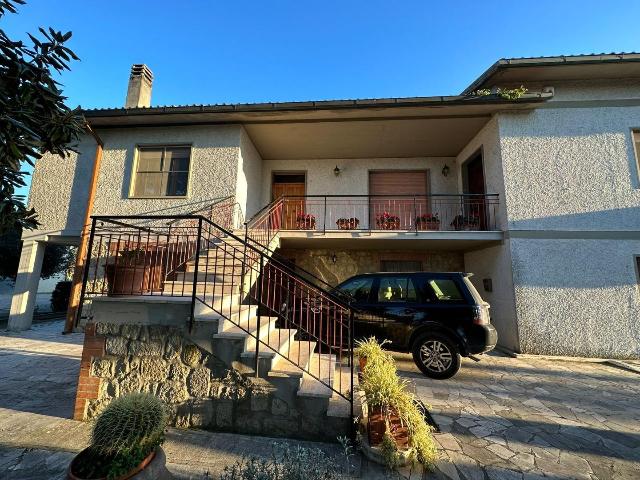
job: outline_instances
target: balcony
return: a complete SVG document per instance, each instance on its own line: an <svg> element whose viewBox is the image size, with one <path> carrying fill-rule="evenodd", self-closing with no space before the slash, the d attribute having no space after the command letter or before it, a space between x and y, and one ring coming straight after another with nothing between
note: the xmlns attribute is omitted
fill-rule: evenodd
<svg viewBox="0 0 640 480"><path fill-rule="evenodd" d="M498 229L497 218L499 199L497 194L478 194L440 195L324 195L283 196L263 212L268 212L271 228L278 230L282 246L297 248L309 247L324 248L390 248L388 240L396 239L407 241L392 248L465 249L483 243L495 243L503 240L503 233ZM366 239L366 242L353 243L352 239Z"/></svg>

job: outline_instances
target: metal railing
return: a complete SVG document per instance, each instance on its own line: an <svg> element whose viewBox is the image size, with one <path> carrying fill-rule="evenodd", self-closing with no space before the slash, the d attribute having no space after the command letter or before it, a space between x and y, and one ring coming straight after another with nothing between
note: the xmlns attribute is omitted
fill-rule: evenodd
<svg viewBox="0 0 640 480"><path fill-rule="evenodd" d="M473 194L443 195L322 195L288 196L280 197L266 207L250 221L251 226L250 231L257 228L261 234L261 238L267 237L274 228L281 230L334 231L343 230L369 231L384 230L416 231L488 231L497 230L497 214L499 202L498 194Z"/></svg>
<svg viewBox="0 0 640 480"><path fill-rule="evenodd" d="M204 304L250 336L253 353L252 360L256 376L264 368L265 358L278 356L281 360L276 369L299 371L316 380L329 393L335 393L349 402L353 414L353 310L345 298L319 286L292 269L286 262L274 257L273 251L252 238L243 239L201 215L175 216L133 216L93 217L84 272L78 321L85 305L97 296L178 296L191 298L191 328L197 303ZM264 241L278 232L274 222L263 229L268 234Z"/></svg>

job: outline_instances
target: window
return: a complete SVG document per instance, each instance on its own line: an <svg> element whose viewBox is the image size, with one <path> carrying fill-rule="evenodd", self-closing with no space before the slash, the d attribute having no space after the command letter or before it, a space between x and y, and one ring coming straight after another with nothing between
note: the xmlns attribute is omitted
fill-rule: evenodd
<svg viewBox="0 0 640 480"><path fill-rule="evenodd" d="M366 277L362 278L356 278L349 281L343 285L339 287L340 290L351 295L356 301L365 302L369 301L371 289L372 289L373 279L372 277Z"/></svg>
<svg viewBox="0 0 640 480"><path fill-rule="evenodd" d="M408 277L400 276L394 276L392 277L381 277L380 279L378 293L378 302L406 302L411 301L415 302L417 298L415 289L412 281Z"/></svg>
<svg viewBox="0 0 640 480"><path fill-rule="evenodd" d="M411 260L381 260L381 272L411 272L422 271L422 262L418 260L417 261Z"/></svg>
<svg viewBox="0 0 640 480"><path fill-rule="evenodd" d="M448 279L431 279L427 281L430 290L431 296L435 298L439 301L460 301L464 299L462 294L455 281Z"/></svg>
<svg viewBox="0 0 640 480"><path fill-rule="evenodd" d="M638 285L640 286L640 255L636 256L635 257L635 262L637 281Z"/></svg>
<svg viewBox="0 0 640 480"><path fill-rule="evenodd" d="M190 160L190 147L180 146L168 146L164 147L139 147L138 152L132 197L181 197L187 195Z"/></svg>
<svg viewBox="0 0 640 480"><path fill-rule="evenodd" d="M635 188L640 188L640 130L632 130L632 139L634 146L636 165L635 164L636 170L636 184Z"/></svg>

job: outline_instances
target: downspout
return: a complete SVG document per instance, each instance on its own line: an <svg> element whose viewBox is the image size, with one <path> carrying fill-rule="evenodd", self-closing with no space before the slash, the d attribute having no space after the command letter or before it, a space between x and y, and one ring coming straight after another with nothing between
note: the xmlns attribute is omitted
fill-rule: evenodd
<svg viewBox="0 0 640 480"><path fill-rule="evenodd" d="M69 301L66 317L65 325L63 333L71 333L75 326L75 322L80 306L80 296L82 285L83 274L87 252L88 242L91 226L91 216L93 208L104 145L102 140L87 122L86 129L95 140L97 144L87 202L87 206L82 229L80 243L78 248Z"/></svg>

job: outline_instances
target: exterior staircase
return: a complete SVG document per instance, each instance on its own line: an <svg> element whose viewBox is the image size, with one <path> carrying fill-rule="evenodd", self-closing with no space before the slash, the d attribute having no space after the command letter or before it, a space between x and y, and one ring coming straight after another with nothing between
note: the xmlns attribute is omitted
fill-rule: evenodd
<svg viewBox="0 0 640 480"><path fill-rule="evenodd" d="M259 259L254 259L248 266L244 242L233 238L224 238L209 244L207 249L201 249L197 262L195 256L186 262L182 271L176 272L174 280L164 282L164 294L175 296L191 296L195 285L197 302L194 307L192 338L198 345L245 375L258 376L277 387L279 394L284 397L295 396L304 403L311 404L315 414L325 414L329 420L350 421L351 409L349 399L353 387L351 380L353 373L347 357L338 358L329 347L311 339L303 339L297 328L287 328L281 325L283 319L272 315L259 315L255 292L259 281L258 269ZM265 249L268 258L271 250Z"/></svg>

